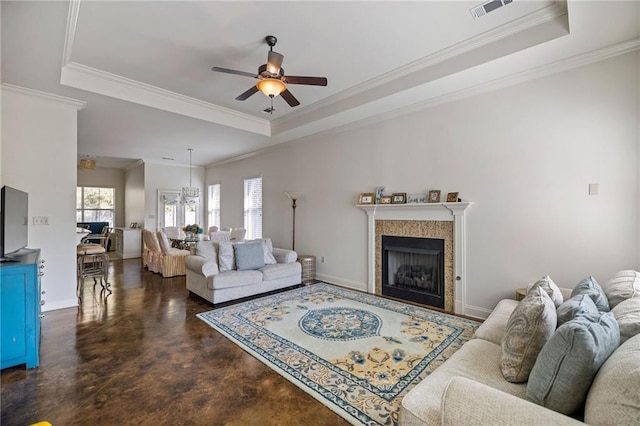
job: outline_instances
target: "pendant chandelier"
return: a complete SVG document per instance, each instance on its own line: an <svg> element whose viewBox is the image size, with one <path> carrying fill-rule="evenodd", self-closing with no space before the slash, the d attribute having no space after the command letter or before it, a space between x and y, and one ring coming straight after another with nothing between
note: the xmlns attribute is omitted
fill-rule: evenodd
<svg viewBox="0 0 640 426"><path fill-rule="evenodd" d="M189 164L189 187L182 187L182 196L184 204L191 205L199 204L199 188L192 187L192 153L193 149L189 147L188 151L190 152L189 157L190 157Z"/></svg>

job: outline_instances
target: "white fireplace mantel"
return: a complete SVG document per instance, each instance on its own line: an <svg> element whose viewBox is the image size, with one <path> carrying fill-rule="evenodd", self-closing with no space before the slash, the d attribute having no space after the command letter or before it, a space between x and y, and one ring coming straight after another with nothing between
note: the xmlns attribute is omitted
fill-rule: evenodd
<svg viewBox="0 0 640 426"><path fill-rule="evenodd" d="M454 310L456 314L466 315L466 290L465 227L464 223L465 211L474 203L468 202L458 202L454 203L425 203L357 205L367 213L368 226L367 237L368 242L367 251L367 292L375 294L375 220L406 220L429 221L454 221L453 247L454 253Z"/></svg>

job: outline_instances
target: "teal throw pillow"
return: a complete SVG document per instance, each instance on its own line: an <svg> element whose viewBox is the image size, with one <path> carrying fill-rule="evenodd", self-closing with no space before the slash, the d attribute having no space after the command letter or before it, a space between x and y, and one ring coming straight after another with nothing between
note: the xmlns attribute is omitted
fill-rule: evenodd
<svg viewBox="0 0 640 426"><path fill-rule="evenodd" d="M608 312L610 309L609 303L605 292L595 279L594 277L590 276L582 280L573 290L571 294L571 298L577 295L586 294L593 300L599 311Z"/></svg>
<svg viewBox="0 0 640 426"><path fill-rule="evenodd" d="M238 270L252 270L259 269L265 266L264 259L264 254L262 242L258 242L254 243L239 243L233 244L233 248L237 267Z"/></svg>
<svg viewBox="0 0 640 426"><path fill-rule="evenodd" d="M570 298L557 308L557 325L558 327L579 315L588 316L597 318L599 315L599 310L589 295L590 294L579 294Z"/></svg>
<svg viewBox="0 0 640 426"><path fill-rule="evenodd" d="M592 382L600 367L619 345L619 327L612 312L606 312L594 317L587 315L579 315L559 327L540 352L529 377L526 395L527 400L563 414L570 415L577 411L584 402Z"/></svg>

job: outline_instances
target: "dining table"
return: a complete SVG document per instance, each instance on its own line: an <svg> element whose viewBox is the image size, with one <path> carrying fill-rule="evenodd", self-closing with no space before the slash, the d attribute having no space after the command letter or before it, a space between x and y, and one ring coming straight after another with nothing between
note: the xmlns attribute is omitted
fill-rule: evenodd
<svg viewBox="0 0 640 426"><path fill-rule="evenodd" d="M90 232L88 229L80 227L76 227L76 231L77 245L79 245L84 237L91 233Z"/></svg>

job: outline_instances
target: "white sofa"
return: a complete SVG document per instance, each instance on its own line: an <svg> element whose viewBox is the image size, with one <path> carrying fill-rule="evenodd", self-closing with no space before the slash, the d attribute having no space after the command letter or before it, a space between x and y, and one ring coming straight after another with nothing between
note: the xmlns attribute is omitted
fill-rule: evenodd
<svg viewBox="0 0 640 426"><path fill-rule="evenodd" d="M508 321L519 302L509 299L501 300L492 313L476 332L473 338L425 379L414 387L402 400L399 421L399 425L559 425L582 424L579 420L527 401L527 383L512 383L504 379L501 369L502 338ZM584 420L587 424L600 425L640 425L640 333L620 344L599 369L589 389L584 407ZM635 299L635 311L631 315L636 323L630 326L637 331L640 326L640 316ZM634 289L640 289L640 274L634 271L621 271L635 273ZM571 290L561 289L566 301ZM640 297L640 291L633 290L633 294ZM616 313L616 322L620 324L621 320Z"/></svg>
<svg viewBox="0 0 640 426"><path fill-rule="evenodd" d="M266 239L262 241L265 264L253 269L239 270L234 255L234 245L243 244L249 244L253 242L234 243L229 241L201 241L196 244L196 255L190 255L185 258L187 289L214 304L301 284L301 265L297 260L297 255L295 251L271 247L271 239Z"/></svg>

